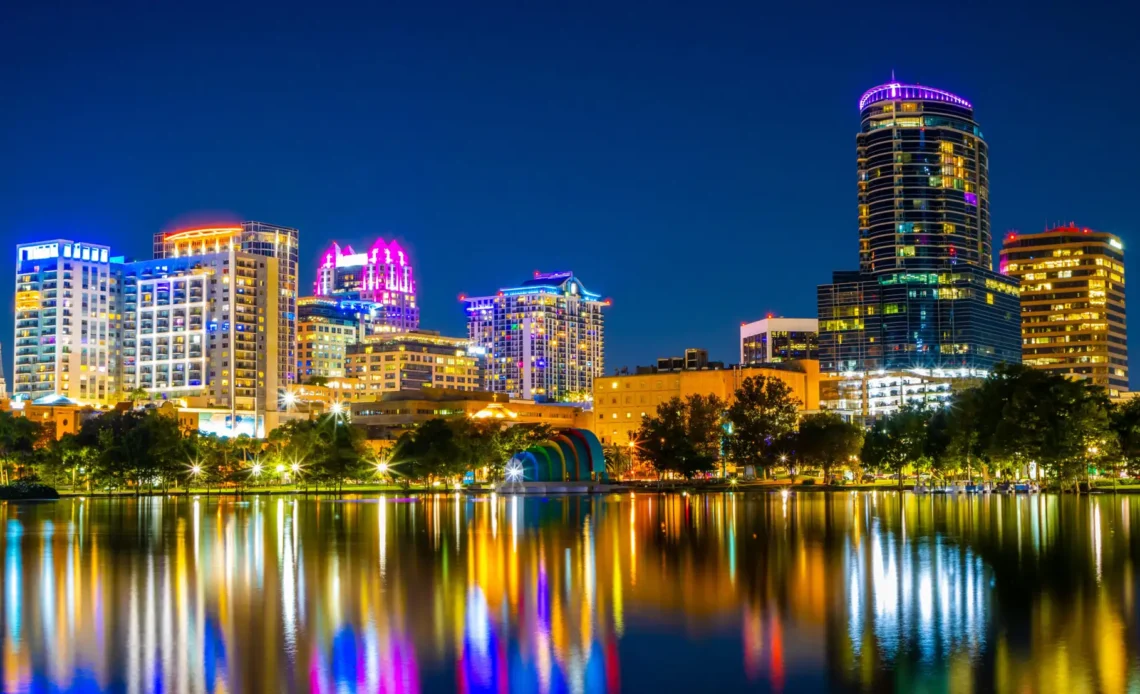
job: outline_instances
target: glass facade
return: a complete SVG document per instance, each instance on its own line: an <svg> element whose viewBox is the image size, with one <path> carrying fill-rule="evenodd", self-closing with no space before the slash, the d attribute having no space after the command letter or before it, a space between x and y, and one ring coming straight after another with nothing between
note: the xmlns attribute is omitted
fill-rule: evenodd
<svg viewBox="0 0 1140 694"><path fill-rule="evenodd" d="M772 363L804 359L818 360L818 321L814 318L784 318L770 317L750 323L742 323L740 331L740 357L742 365Z"/></svg>
<svg viewBox="0 0 1140 694"><path fill-rule="evenodd" d="M862 371L923 368L988 369L1001 362L1018 362L1020 357L1018 288L1016 282L980 267L960 266L944 273L893 273L875 278L859 273L835 273L834 283L819 286L817 296L820 315L820 369L825 372Z"/></svg>
<svg viewBox="0 0 1140 694"><path fill-rule="evenodd" d="M868 91L860 101L861 129L857 137L857 200L860 270L834 273L833 282L818 288L819 344L821 371L858 371L924 368L987 369L998 363L1020 361L1020 312L1017 283L992 271L992 247L989 216L988 151L970 105L965 99L941 90L891 82Z"/></svg>

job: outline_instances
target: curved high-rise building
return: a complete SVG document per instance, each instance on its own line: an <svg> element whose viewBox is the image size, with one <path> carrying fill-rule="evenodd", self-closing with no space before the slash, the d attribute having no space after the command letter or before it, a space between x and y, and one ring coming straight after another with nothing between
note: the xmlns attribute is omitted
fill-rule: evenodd
<svg viewBox="0 0 1140 694"><path fill-rule="evenodd" d="M969 101L948 91L892 81L866 91L859 100L860 128L856 138L859 271L834 272L832 283L818 287L819 347L821 371L858 374L885 371L920 371L945 375L982 373L999 363L1020 361L1018 284L992 270L987 147Z"/></svg>
<svg viewBox="0 0 1140 694"><path fill-rule="evenodd" d="M988 151L969 101L949 92L929 87L892 82L869 89L860 99L861 129L857 137L858 189L861 272L877 274L902 270L925 272L963 263L991 268L992 260L988 182Z"/></svg>

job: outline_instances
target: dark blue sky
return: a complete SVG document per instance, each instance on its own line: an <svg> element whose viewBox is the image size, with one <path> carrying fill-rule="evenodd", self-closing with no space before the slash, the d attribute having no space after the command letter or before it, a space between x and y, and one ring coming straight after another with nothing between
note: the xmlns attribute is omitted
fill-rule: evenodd
<svg viewBox="0 0 1140 694"><path fill-rule="evenodd" d="M152 232L183 222L244 217L300 228L303 289L310 289L316 257L333 238L353 243L395 235L410 249L416 266L424 327L464 334L459 294L489 293L541 271L573 269L589 288L615 300L607 321L607 370L706 345L716 359L735 360L738 323L765 315L815 316L815 285L857 263L854 141L859 94L890 76L948 89L972 100L991 151L991 195L995 238L1011 228L1039 231L1047 221L1069 220L1122 235L1129 256L1140 239L1136 207L1140 156L1136 10L1125 4L904 3L657 3L381 3L273 5L189 3L96 4L13 0L0 13L0 232L5 244L58 237L103 242L128 255L148 257ZM11 374L11 310L0 316L6 373ZM0 264L0 284L11 307L12 261Z"/></svg>

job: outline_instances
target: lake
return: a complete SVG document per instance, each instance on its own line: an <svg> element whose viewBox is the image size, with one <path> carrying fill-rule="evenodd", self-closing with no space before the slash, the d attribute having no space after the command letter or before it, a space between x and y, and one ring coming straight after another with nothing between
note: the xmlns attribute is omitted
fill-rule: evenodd
<svg viewBox="0 0 1140 694"><path fill-rule="evenodd" d="M4 692L431 692L901 691L1119 692L1140 689L1140 496L920 496L882 492L653 494L535 498L449 495L337 499L281 496L95 500L1 505L3 579L0 688Z"/></svg>

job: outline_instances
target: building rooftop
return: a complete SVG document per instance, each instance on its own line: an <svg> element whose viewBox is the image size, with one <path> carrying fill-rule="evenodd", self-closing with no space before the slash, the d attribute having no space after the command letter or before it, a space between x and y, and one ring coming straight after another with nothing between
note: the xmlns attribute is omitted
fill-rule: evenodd
<svg viewBox="0 0 1140 694"><path fill-rule="evenodd" d="M903 84L895 81L873 87L865 92L859 100L859 109L863 110L867 106L876 102L901 99L911 99L929 101L938 101L952 104L966 108L973 109L972 104L965 99L947 91L915 84Z"/></svg>

